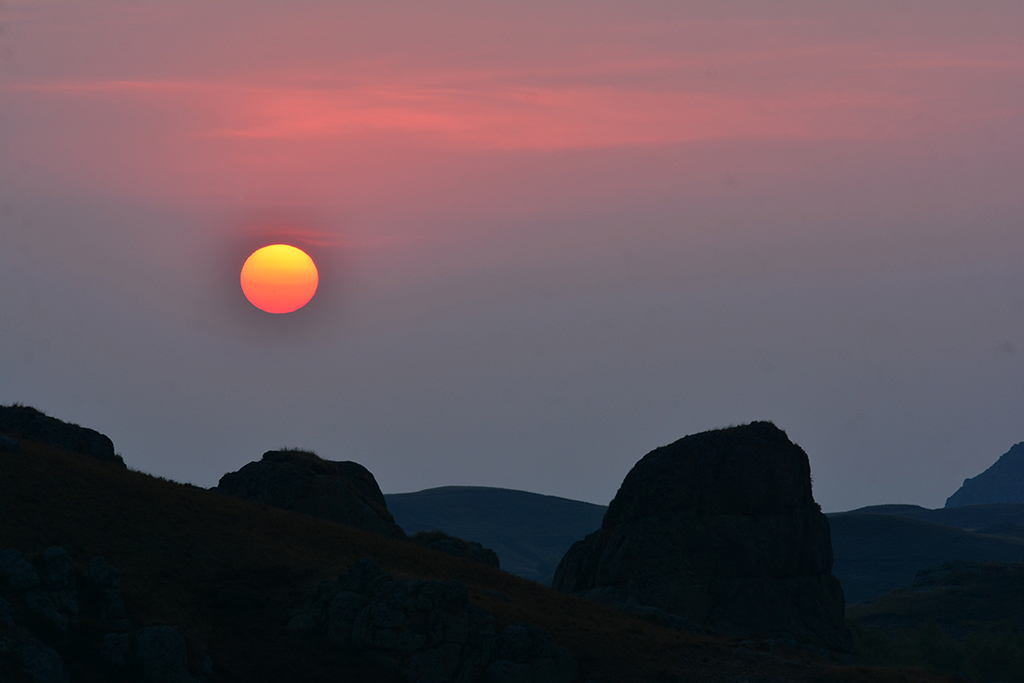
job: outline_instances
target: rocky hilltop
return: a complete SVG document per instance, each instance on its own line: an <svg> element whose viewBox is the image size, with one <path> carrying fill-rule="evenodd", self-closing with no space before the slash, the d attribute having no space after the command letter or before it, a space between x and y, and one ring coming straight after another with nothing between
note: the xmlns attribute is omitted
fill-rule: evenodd
<svg viewBox="0 0 1024 683"><path fill-rule="evenodd" d="M116 464L121 467L126 467L121 457L115 453L113 444L110 438L97 431L51 417L32 407L15 404L8 406L0 406L0 432L8 437L4 440L5 450L13 449L17 445L12 436L33 439L67 451L81 453L100 460Z"/></svg>
<svg viewBox="0 0 1024 683"><path fill-rule="evenodd" d="M986 470L976 477L965 479L962 485L945 503L946 508L985 504L1012 503L1024 503L1024 441L1015 445Z"/></svg>
<svg viewBox="0 0 1024 683"><path fill-rule="evenodd" d="M324 460L312 452L297 450L275 450L264 453L260 461L250 462L237 471L225 474L213 490L280 508L310 515L356 527L375 533L396 538L404 538L405 534L388 511L384 497L372 473L356 462Z"/></svg>
<svg viewBox="0 0 1024 683"><path fill-rule="evenodd" d="M791 638L846 652L851 647L844 621L844 596L838 580L831 573L833 559L828 520L812 498L808 456L771 422L756 423L692 435L649 453L630 470L605 515L601 528L572 546L556 570L554 588L624 606L654 608L694 626L750 635Z"/></svg>

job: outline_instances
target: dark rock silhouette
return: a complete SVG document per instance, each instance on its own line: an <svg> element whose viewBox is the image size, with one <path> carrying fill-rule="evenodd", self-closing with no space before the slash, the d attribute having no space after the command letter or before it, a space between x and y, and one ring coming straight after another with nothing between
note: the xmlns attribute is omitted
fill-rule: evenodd
<svg viewBox="0 0 1024 683"><path fill-rule="evenodd" d="M838 580L830 573L833 561L828 521L812 498L809 462L806 453L772 423L756 422L748 425L691 435L648 454L630 470L607 511L601 529L573 545L557 568L554 588L620 605L656 607L699 627L760 636L786 637L847 652L851 644L844 623L844 596Z"/></svg>
<svg viewBox="0 0 1024 683"><path fill-rule="evenodd" d="M384 497L372 474L365 467L354 462L325 460L313 453L299 450L279 450L265 452L260 461L249 463L236 472L225 474L213 490L280 508L303 513L355 527L386 536L404 538L405 534L388 511Z"/></svg>
<svg viewBox="0 0 1024 683"><path fill-rule="evenodd" d="M985 504L1012 503L1024 503L1024 442L1016 444L990 467L976 477L965 479L961 487L944 502L946 508Z"/></svg>
<svg viewBox="0 0 1024 683"><path fill-rule="evenodd" d="M312 637L326 637L335 647L356 652L418 683L439 683L453 681L468 683L520 682L569 683L577 679L578 667L568 650L557 645L549 633L533 624L513 624L498 632L492 615L469 601L467 586L459 581L397 580L386 573L375 560L365 558L358 561L334 582L324 581L314 597L292 612L286 631Z"/></svg>
<svg viewBox="0 0 1024 683"><path fill-rule="evenodd" d="M8 436L0 445L5 450L14 450L18 443L10 435L19 436L43 442L64 450L81 453L97 459L125 467L123 459L115 453L112 441L106 436L92 429L86 428L50 417L34 408L15 404L10 406L0 406L0 432L5 432Z"/></svg>
<svg viewBox="0 0 1024 683"><path fill-rule="evenodd" d="M467 559L496 568L500 568L500 562L496 553L492 550L475 541L467 541L438 530L432 531L421 531L409 537L409 541L413 544L462 558Z"/></svg>

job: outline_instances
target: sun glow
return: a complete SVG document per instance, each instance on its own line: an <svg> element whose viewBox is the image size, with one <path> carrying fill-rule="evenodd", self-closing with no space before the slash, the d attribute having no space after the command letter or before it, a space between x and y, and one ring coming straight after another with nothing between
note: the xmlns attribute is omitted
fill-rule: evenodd
<svg viewBox="0 0 1024 683"><path fill-rule="evenodd" d="M312 298L317 290L319 279L318 271L311 257L302 250L290 245L274 244L259 249L252 253L243 265L240 276L241 287L246 297L254 306L266 312L277 314L290 313L306 305Z"/></svg>

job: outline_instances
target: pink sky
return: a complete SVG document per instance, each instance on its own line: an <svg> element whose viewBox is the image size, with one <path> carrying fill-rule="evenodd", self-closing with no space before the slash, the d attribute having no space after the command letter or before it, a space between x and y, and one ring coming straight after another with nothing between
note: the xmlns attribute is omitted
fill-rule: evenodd
<svg viewBox="0 0 1024 683"><path fill-rule="evenodd" d="M107 431L141 469L205 484L284 439L367 464L389 491L459 483L517 487L607 503L631 463L660 443L738 420L774 419L811 453L818 495L828 510L896 499L933 506L1024 436L1010 406L1024 408L1020 311L1024 200L1024 9L1015 3L652 3L600 2L580 6L519 2L461 6L285 3L12 3L0 9L0 240L35 303L7 312L15 325L38 328L71 386L118 374L103 345L123 344L136 363L129 389L110 379L108 407L86 407L59 381L35 382L30 362L0 389L0 400L23 401ZM258 245L287 238L310 249L326 277L314 311L271 344L232 286L238 264ZM222 409L233 416L208 436L225 453L184 461L150 437L158 411L201 433L208 414ZM61 322L66 288L136 342L111 341L109 328L68 341ZM151 396L178 384L190 386L205 411L176 413ZM245 369L287 356L290 343L304 350L269 387ZM225 394L203 377L203 367L222 370L253 405L224 407ZM265 418L281 386L300 397L274 432ZM942 460L929 479L899 489L895 483L933 458ZM14 335L4 351L38 358L38 338ZM323 368L374 399L339 398ZM427 467L402 460L413 442L434 450ZM988 392L999 408L984 412L965 396ZM122 400L151 417L119 418ZM526 468L510 464L523 449L533 454ZM381 427L394 418L407 425L402 435ZM496 440L505 445L481 460L480 449ZM844 397L826 411L821 395Z"/></svg>

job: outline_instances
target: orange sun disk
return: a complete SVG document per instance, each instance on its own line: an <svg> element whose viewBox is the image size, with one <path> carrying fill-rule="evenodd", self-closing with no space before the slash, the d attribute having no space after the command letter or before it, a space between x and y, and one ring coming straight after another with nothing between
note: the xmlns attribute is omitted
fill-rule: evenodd
<svg viewBox="0 0 1024 683"><path fill-rule="evenodd" d="M290 313L306 305L312 298L317 290L319 279L318 271L311 257L302 250L290 245L274 244L258 249L249 256L242 268L240 278L241 287L247 299L256 307L267 312L277 314Z"/></svg>

